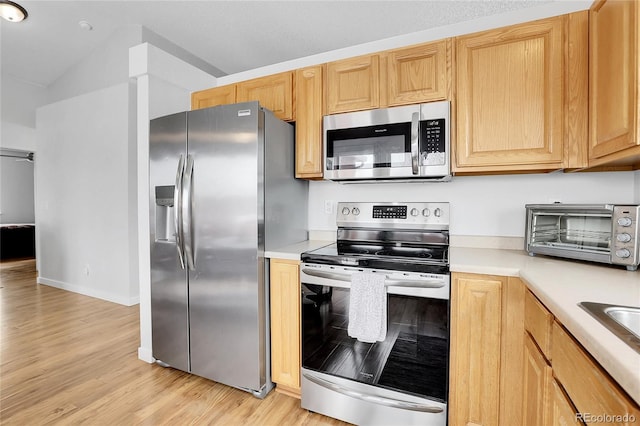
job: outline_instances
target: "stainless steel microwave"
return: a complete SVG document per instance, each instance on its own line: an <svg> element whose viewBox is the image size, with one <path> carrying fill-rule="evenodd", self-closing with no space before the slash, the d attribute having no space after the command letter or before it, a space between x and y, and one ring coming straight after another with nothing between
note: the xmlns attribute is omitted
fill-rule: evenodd
<svg viewBox="0 0 640 426"><path fill-rule="evenodd" d="M526 205L526 220L525 249L530 255L541 254L625 266L629 270L637 270L640 260L640 205L590 204L557 204L534 204Z"/></svg>
<svg viewBox="0 0 640 426"><path fill-rule="evenodd" d="M451 179L450 154L450 101L437 102L330 115L323 118L325 179L347 182L378 180L403 181L416 179L445 181Z"/></svg>

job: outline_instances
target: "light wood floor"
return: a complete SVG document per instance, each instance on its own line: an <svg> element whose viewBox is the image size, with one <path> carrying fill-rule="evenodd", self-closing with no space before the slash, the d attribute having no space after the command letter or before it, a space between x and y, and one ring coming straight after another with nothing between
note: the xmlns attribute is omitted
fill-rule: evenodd
<svg viewBox="0 0 640 426"><path fill-rule="evenodd" d="M273 391L262 401L247 393L192 375L140 361L137 357L139 342L139 314L137 306L127 307L50 287L36 284L35 260L0 262L0 424L5 425L79 424L94 425L174 425L197 424L236 425L339 425L345 423L300 409L300 401Z"/></svg>

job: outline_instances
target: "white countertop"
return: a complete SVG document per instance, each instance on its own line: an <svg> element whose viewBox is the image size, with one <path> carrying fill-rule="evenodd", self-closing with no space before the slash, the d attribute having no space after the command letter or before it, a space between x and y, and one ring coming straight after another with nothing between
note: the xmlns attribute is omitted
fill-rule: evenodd
<svg viewBox="0 0 640 426"><path fill-rule="evenodd" d="M452 272L462 272L514 276L519 276L531 290L626 392L640 405L640 354L636 352L589 314L576 304L583 301L624 305L640 306L640 271L633 272L604 265L589 264L541 256L530 257L525 251L450 247L450 268Z"/></svg>
<svg viewBox="0 0 640 426"><path fill-rule="evenodd" d="M632 272L610 266L584 263L541 256L532 257L520 250L450 247L450 271L507 276L519 276L531 290L626 392L640 405L640 354L636 352L576 304L583 301L636 306L640 306L640 271ZM300 254L332 243L324 240L310 240L265 253L265 257L299 260Z"/></svg>
<svg viewBox="0 0 640 426"><path fill-rule="evenodd" d="M265 251L265 258L274 258L292 260L300 260L300 256L302 253L332 244L335 241L321 240L308 240L272 250Z"/></svg>

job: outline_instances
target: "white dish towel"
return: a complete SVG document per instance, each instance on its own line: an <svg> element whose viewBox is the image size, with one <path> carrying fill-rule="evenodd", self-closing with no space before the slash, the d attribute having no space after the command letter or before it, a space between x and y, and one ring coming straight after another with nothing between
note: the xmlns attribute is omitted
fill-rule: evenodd
<svg viewBox="0 0 640 426"><path fill-rule="evenodd" d="M351 284L349 308L348 336L363 342L372 343L385 340L387 331L387 295L385 283L386 275L367 272L355 272L351 278Z"/></svg>

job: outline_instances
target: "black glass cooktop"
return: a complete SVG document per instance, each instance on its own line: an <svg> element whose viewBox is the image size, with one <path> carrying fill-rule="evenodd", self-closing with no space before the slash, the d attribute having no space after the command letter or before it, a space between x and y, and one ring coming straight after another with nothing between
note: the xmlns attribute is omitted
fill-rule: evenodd
<svg viewBox="0 0 640 426"><path fill-rule="evenodd" d="M414 272L449 273L448 250L448 245L418 246L339 242L315 250L303 253L301 257L302 262L336 265L352 266L391 270Z"/></svg>

